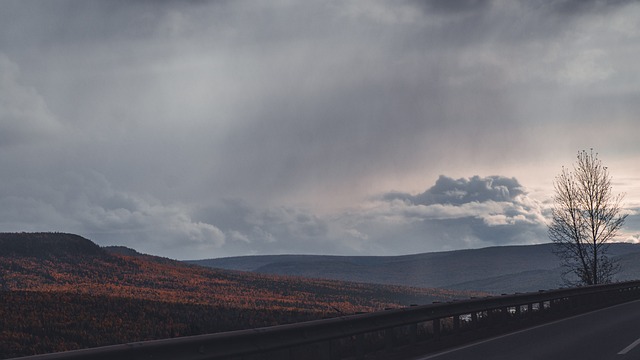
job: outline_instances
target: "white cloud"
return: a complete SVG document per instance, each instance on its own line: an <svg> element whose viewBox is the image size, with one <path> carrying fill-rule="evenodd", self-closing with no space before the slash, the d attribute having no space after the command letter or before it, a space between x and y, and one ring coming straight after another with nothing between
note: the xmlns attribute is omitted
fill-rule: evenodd
<svg viewBox="0 0 640 360"><path fill-rule="evenodd" d="M623 240L626 242L635 243L640 243L640 234L638 233L634 233L636 234L628 234L627 236L623 236Z"/></svg>
<svg viewBox="0 0 640 360"><path fill-rule="evenodd" d="M240 241L248 244L252 242L251 241L248 236L238 231L232 230L228 232L230 240Z"/></svg>
<svg viewBox="0 0 640 360"><path fill-rule="evenodd" d="M354 238L364 240L368 240L369 238L369 236L358 231L359 230L353 229L346 229L345 232L348 235Z"/></svg>

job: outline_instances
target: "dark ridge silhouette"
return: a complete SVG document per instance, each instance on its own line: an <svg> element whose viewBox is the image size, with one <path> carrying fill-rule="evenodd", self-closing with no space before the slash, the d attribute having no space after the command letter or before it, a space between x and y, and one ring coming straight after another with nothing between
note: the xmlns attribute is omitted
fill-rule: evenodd
<svg viewBox="0 0 640 360"><path fill-rule="evenodd" d="M78 235L63 233L44 232L36 233L0 233L0 256L26 256L40 258L49 258L75 256L105 256L106 252L96 244L89 240Z"/></svg>

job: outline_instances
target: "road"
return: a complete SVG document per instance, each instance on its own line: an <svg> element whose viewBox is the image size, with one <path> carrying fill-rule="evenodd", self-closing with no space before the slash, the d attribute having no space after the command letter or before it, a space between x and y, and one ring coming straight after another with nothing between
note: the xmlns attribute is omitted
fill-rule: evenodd
<svg viewBox="0 0 640 360"><path fill-rule="evenodd" d="M612 359L621 360L640 359L640 300L631 302L538 326L431 355L416 358L413 360L461 360L476 359L489 360L510 359L525 360L529 359L544 360L576 359L585 360L603 360Z"/></svg>

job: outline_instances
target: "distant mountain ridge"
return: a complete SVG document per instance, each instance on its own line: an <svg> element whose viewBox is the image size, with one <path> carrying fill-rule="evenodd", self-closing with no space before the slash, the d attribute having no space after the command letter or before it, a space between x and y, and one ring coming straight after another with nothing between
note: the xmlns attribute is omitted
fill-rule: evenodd
<svg viewBox="0 0 640 360"><path fill-rule="evenodd" d="M191 263L204 266L255 272L260 273L299 276L310 278L319 278L420 287L480 291L495 293L508 293L534 291L559 287L563 284L559 259L553 252L553 243L535 245L507 246L396 256L333 256L311 255L274 255L235 257L189 261ZM640 262L630 261L631 257L636 256L640 258L640 244L616 243L609 248L609 255L620 260L623 270L615 279L622 280L636 279L640 274Z"/></svg>

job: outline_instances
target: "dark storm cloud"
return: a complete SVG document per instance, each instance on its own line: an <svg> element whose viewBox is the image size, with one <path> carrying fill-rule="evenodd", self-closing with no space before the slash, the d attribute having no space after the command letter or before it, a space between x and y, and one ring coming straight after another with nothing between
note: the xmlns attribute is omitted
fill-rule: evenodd
<svg viewBox="0 0 640 360"><path fill-rule="evenodd" d="M525 191L515 178L510 178L499 176L493 176L482 178L477 176L467 179L463 178L459 179L455 179L441 175L433 187L421 194L415 196L403 193L390 193L383 196L384 200L389 200L399 199L408 201L415 205L432 205L436 204L457 205L474 202L498 201L496 202L513 201L517 196L525 194Z"/></svg>
<svg viewBox="0 0 640 360"><path fill-rule="evenodd" d="M125 243L140 250L175 257L215 256L285 252L385 254L541 240L544 210L521 185L543 187L559 168L564 153L570 162L576 149L592 147L615 154L625 169L637 155L637 97L640 80L637 62L640 9L634 2L603 2L455 1L325 1L283 2L219 1L27 1L0 1L0 169L0 201L2 205L1 230L52 230L80 232L103 244ZM484 173L514 175L519 180L499 176L459 178Z"/></svg>

